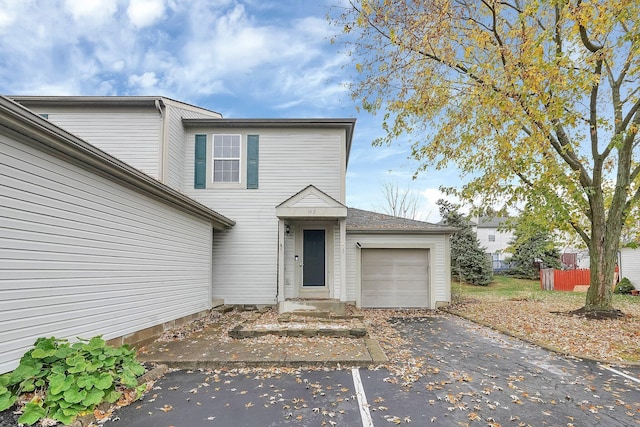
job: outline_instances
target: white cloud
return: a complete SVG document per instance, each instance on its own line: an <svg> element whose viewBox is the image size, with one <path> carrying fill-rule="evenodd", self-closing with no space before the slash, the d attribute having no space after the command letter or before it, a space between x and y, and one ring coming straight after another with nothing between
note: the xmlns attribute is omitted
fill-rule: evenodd
<svg viewBox="0 0 640 427"><path fill-rule="evenodd" d="M23 0L11 1L4 0L6 1L0 1L0 30L4 27L10 26L17 18L19 16L21 7L25 4Z"/></svg>
<svg viewBox="0 0 640 427"><path fill-rule="evenodd" d="M137 86L145 89L153 87L158 84L158 80L154 72L146 72L141 75L134 75L136 74L130 76L128 81L130 86Z"/></svg>
<svg viewBox="0 0 640 427"><path fill-rule="evenodd" d="M421 211L425 214L429 214L429 222L436 222L440 221L441 217L439 212L439 208L436 202L441 199L447 199L447 196L437 188L426 188L418 193L421 195L422 207Z"/></svg>
<svg viewBox="0 0 640 427"><path fill-rule="evenodd" d="M163 0L131 0L127 9L127 16L133 25L138 28L142 28L150 26L157 22L161 18L163 17L165 10L165 5Z"/></svg>
<svg viewBox="0 0 640 427"><path fill-rule="evenodd" d="M64 4L65 8L73 17L75 21L90 21L94 23L99 22L104 22L116 13L118 4L113 0L65 0Z"/></svg>
<svg viewBox="0 0 640 427"><path fill-rule="evenodd" d="M295 100L288 101L284 103L276 104L274 105L274 109L279 110L284 110L289 109L293 107L298 106L304 103L304 99L293 99Z"/></svg>
<svg viewBox="0 0 640 427"><path fill-rule="evenodd" d="M0 32L3 36L0 55L7 60L0 64L0 93L32 93L39 88L63 88L75 95L105 93L125 95L138 94L153 89L163 94L202 104L214 95L223 95L239 104L248 102L273 112L266 115L309 116L322 117L335 115L351 103L341 75L349 59L329 44L330 25L320 14L323 9L298 6L268 5L247 0L195 0L188 2L173 0L63 0L63 5L45 2L0 0ZM234 117L246 114L240 105L209 104L209 108L234 111Z"/></svg>
<svg viewBox="0 0 640 427"><path fill-rule="evenodd" d="M117 60L111 65L112 70L118 72L123 70L125 66L125 62L122 60Z"/></svg>

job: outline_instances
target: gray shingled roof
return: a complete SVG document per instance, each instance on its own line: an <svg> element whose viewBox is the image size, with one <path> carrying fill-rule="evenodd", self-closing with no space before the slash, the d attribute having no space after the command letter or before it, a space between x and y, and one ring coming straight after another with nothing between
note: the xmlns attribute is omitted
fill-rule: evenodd
<svg viewBox="0 0 640 427"><path fill-rule="evenodd" d="M457 231L453 227L397 217L380 213L352 208L348 208L346 223L347 232L376 232L399 233L413 233L434 234L451 233Z"/></svg>
<svg viewBox="0 0 640 427"><path fill-rule="evenodd" d="M509 219L509 217L495 217L483 216L478 219L477 228L497 228L503 223Z"/></svg>

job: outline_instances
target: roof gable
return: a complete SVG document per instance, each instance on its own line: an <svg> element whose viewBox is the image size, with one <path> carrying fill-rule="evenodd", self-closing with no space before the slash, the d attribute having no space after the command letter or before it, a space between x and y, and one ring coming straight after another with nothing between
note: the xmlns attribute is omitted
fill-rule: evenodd
<svg viewBox="0 0 640 427"><path fill-rule="evenodd" d="M337 218L343 218L347 216L347 207L311 184L299 192L289 198L276 207L276 215L280 218L326 217Z"/></svg>

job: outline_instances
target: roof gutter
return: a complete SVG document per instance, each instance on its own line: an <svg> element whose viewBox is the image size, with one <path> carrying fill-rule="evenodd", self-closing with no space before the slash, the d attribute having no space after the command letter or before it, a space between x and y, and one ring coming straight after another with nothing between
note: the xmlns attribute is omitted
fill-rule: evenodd
<svg viewBox="0 0 640 427"><path fill-rule="evenodd" d="M449 227L445 228L435 229L414 229L416 228L409 229L391 228L387 229L375 228L350 228L347 226L346 232L349 234L414 234L434 235L452 234L459 230L458 229Z"/></svg>
<svg viewBox="0 0 640 427"><path fill-rule="evenodd" d="M104 176L135 189L192 214L209 219L214 229L223 230L233 226L235 222L173 189L161 183L153 178L58 127L7 98L0 95L0 132L21 136L40 148L44 147L58 156L62 155L84 168Z"/></svg>
<svg viewBox="0 0 640 427"><path fill-rule="evenodd" d="M187 128L213 126L219 128L285 128L300 127L341 128L346 131L346 163L348 164L349 156L356 122L355 118L280 118L263 119L255 118L241 119L221 118L219 119L183 119L183 125Z"/></svg>

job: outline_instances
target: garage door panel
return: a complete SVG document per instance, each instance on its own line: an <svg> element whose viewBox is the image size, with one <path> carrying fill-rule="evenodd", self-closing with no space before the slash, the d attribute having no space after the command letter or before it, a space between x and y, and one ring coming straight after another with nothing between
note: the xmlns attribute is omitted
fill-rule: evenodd
<svg viewBox="0 0 640 427"><path fill-rule="evenodd" d="M398 308L407 307L416 308L428 306L428 292L422 292L418 293L411 291L387 291L389 290L372 293L368 292L363 292L363 301L370 301L369 305L362 305L371 308Z"/></svg>
<svg viewBox="0 0 640 427"><path fill-rule="evenodd" d="M361 258L361 285L362 293L361 303L363 307L391 308L396 307L429 307L429 295L428 290L429 280L428 249L362 249Z"/></svg>

